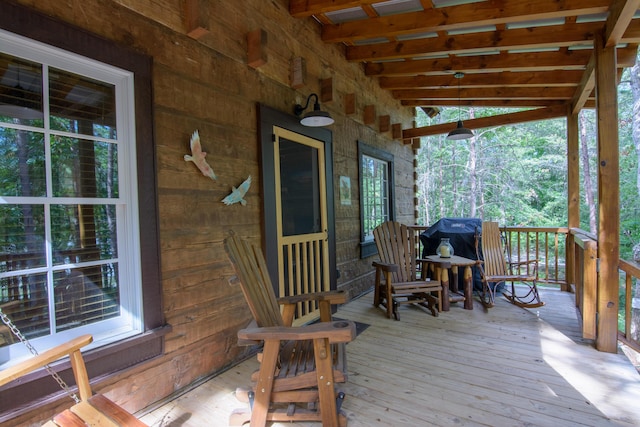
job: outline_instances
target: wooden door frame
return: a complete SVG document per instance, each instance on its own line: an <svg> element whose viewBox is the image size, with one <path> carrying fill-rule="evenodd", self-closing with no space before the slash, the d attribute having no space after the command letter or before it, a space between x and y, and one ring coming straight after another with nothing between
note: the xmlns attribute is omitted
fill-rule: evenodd
<svg viewBox="0 0 640 427"><path fill-rule="evenodd" d="M273 204L276 199L275 190L274 152L274 138L273 127L276 126L322 142L325 149L325 163L324 168L326 180L327 230L328 236L330 289L335 290L337 286L337 277L335 233L335 216L333 170L333 138L331 130L326 128L308 127L301 125L298 119L293 115L282 112L262 104L258 104L257 108L258 120L258 136L261 149L262 194L263 208L263 240L262 245L270 276L276 292L278 292L278 271L277 218Z"/></svg>

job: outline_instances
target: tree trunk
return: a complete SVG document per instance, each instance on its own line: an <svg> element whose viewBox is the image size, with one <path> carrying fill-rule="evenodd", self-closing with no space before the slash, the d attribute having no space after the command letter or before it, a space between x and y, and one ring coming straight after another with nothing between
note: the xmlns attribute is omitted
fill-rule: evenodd
<svg viewBox="0 0 640 427"><path fill-rule="evenodd" d="M589 231L595 235L597 232L596 211L596 207L594 199L594 192L589 161L588 140L596 139L593 133L588 132L588 121L583 113L579 113L579 117L581 138L580 136L580 157L582 165L584 186L584 191L589 212Z"/></svg>
<svg viewBox="0 0 640 427"><path fill-rule="evenodd" d="M639 198L640 196L640 105L640 67L637 62L630 70L630 84L633 98L632 129L632 136L637 158L636 185ZM632 301L637 303L632 304L631 317L631 338L635 340L640 340L640 308L637 301L640 301L640 280L636 279L633 287L632 296ZM634 261L639 262L635 259L640 246L640 242L634 242Z"/></svg>
<svg viewBox="0 0 640 427"><path fill-rule="evenodd" d="M469 163L468 172L470 189L469 202L469 211L468 216L472 218L476 217L477 204L476 201L478 196L477 181L477 159L476 138L474 135L469 141ZM470 113L470 116L474 116L473 108Z"/></svg>

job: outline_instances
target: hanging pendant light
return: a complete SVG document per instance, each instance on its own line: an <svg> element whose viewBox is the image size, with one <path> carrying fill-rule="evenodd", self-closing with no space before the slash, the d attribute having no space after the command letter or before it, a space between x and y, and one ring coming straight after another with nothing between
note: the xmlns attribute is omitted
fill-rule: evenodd
<svg viewBox="0 0 640 427"><path fill-rule="evenodd" d="M464 127L463 123L460 117L460 102L461 104L460 95L460 79L464 77L464 73L460 72L455 72L454 76L458 81L458 120L456 128L449 132L446 138L449 140L459 140L466 139L470 138L474 136L473 132L469 129Z"/></svg>
<svg viewBox="0 0 640 427"><path fill-rule="evenodd" d="M42 98L41 94L29 88L35 85L21 82L21 65L16 63L12 63L7 67L7 71L0 84L4 92L0 96L0 115L20 119L30 120L43 119L42 104ZM12 87L6 83L12 80L16 83ZM14 77L6 77L13 73ZM41 89L37 87L33 89Z"/></svg>

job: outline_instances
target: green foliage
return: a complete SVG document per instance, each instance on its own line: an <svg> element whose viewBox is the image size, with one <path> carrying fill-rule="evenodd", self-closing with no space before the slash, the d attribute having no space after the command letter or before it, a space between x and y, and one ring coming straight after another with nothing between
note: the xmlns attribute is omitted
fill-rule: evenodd
<svg viewBox="0 0 640 427"><path fill-rule="evenodd" d="M555 119L486 129L474 130L475 137L469 140L449 141L442 135L422 138L418 159L418 223L428 226L442 217L472 216L514 226L562 226L567 224L567 164L566 119ZM620 253L622 259L631 259L631 248L640 241L640 202L638 176L638 161L640 146L636 147L633 137L633 111L634 99L629 82L629 70L626 70L619 88L620 204ZM593 111L585 110L583 120L595 203L597 203L597 155L596 118ZM458 108L446 108L432 120L418 109L417 126L426 126L439 123L455 122L458 118ZM462 119L501 114L516 111L512 109L485 108L462 111ZM584 193L584 176L581 176L581 227L589 231L589 211Z"/></svg>
<svg viewBox="0 0 640 427"><path fill-rule="evenodd" d="M427 175L422 177L419 199L431 201L418 209L423 213L422 223L431 223L444 216L474 216L511 225L546 226L566 223L566 126L564 120L552 120L545 122L539 122L477 130L475 140L449 141L442 136L423 138L419 158L419 165L429 164L420 172ZM504 114L510 111L505 109L485 109L468 112L474 116ZM443 122L455 120L458 110L444 109L439 119ZM418 117L419 125L424 126L430 123L425 114ZM471 175L476 179L476 190L474 194L469 184ZM463 203L456 202L455 197L467 201ZM430 180L436 180L438 184L431 184ZM438 178L444 175L447 179Z"/></svg>

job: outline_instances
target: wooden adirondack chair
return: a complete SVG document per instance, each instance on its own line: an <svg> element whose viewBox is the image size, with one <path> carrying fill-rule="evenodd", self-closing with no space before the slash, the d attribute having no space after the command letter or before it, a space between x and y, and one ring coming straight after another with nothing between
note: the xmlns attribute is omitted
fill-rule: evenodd
<svg viewBox="0 0 640 427"><path fill-rule="evenodd" d="M230 416L230 425L241 425L250 420L252 427L264 426L267 421L321 421L324 427L347 426L346 416L340 409L344 393L336 393L335 382L346 382L346 356L344 344L355 339L355 323L348 321L331 321L331 305L346 302L346 294L342 292L327 292L281 298L277 300L261 249L243 240L233 233L225 241L225 248L239 278L241 287L257 326L238 331L239 345L265 343L259 358L261 362L259 371L252 376L254 385L246 397L241 393L237 394L241 400L249 399L251 410L237 410ZM306 301L318 301L321 323L298 327L291 327L297 304ZM278 304L283 306L282 314Z"/></svg>
<svg viewBox="0 0 640 427"><path fill-rule="evenodd" d="M4 385L46 365L50 364L64 356L69 356L75 379L78 388L79 402L57 415L42 426L46 427L87 426L134 427L146 427L146 425L112 401L100 394L92 395L88 376L83 358L80 349L93 341L91 335L84 335L62 344L0 372L0 386Z"/></svg>
<svg viewBox="0 0 640 427"><path fill-rule="evenodd" d="M513 304L527 308L534 308L544 305L540 298L537 287L537 277L538 260L532 260L517 262L507 262L499 227L497 222L483 222L481 240L482 255L478 254L478 259L483 259L479 265L483 287L480 297L481 301L486 308L494 306L496 290L501 283L511 282L511 291L504 291L503 295ZM515 282L524 283L528 289L524 294L518 295L516 291ZM476 250L478 250L478 244L476 240Z"/></svg>
<svg viewBox="0 0 640 427"><path fill-rule="evenodd" d="M376 272L374 295L374 306L383 305L386 309L387 317L399 320L398 306L402 304L417 304L427 308L436 317L442 309L442 286L440 281L434 280L422 280L417 278L416 257L413 234L406 225L393 221L387 221L375 228L373 232L380 259L380 262L373 262Z"/></svg>

